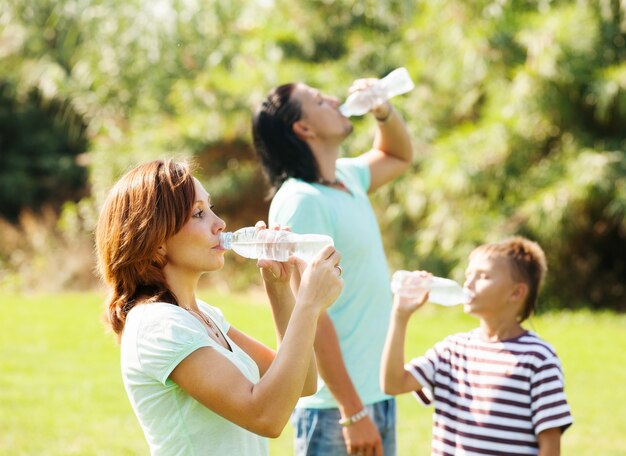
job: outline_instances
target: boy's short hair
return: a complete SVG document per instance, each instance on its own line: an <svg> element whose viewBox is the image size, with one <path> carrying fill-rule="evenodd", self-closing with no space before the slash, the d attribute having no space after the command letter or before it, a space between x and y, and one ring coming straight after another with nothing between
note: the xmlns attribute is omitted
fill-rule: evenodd
<svg viewBox="0 0 626 456"><path fill-rule="evenodd" d="M490 257L499 257L507 259L510 265L514 280L525 282L528 286L528 293L522 311L519 316L521 322L529 318L535 309L539 290L547 272L547 264L544 252L540 246L535 242L520 236L515 236L498 242L483 244L476 248L471 254L484 254Z"/></svg>

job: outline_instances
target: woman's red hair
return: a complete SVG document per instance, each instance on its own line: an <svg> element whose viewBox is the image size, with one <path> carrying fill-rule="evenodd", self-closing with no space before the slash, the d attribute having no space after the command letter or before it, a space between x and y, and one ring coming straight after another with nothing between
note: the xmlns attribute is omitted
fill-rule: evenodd
<svg viewBox="0 0 626 456"><path fill-rule="evenodd" d="M157 251L161 245L180 230L190 217L195 196L194 184L189 165L168 160L156 160L136 167L121 178L111 190L101 210L96 230L96 243L99 273L103 281L112 289L105 313L106 321L119 338L123 329L128 312L138 303L159 300L178 304L166 281L163 270L167 259Z"/></svg>

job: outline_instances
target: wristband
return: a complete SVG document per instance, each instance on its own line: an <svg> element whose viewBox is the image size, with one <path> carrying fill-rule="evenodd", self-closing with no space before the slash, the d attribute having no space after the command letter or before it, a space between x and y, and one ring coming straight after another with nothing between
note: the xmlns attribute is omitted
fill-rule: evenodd
<svg viewBox="0 0 626 456"><path fill-rule="evenodd" d="M378 122L383 123L387 122L390 118L393 112L393 105L389 104L389 109L387 115L383 118L381 118L375 117Z"/></svg>
<svg viewBox="0 0 626 456"><path fill-rule="evenodd" d="M346 418L341 418L343 419L339 420L339 424L344 427L347 427L359 421L369 415L367 409L363 408L362 410L351 416Z"/></svg>

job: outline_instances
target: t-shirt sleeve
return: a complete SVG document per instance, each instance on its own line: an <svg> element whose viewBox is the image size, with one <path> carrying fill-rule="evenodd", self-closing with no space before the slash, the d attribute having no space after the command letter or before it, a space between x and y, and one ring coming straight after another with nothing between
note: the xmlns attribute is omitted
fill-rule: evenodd
<svg viewBox="0 0 626 456"><path fill-rule="evenodd" d="M343 174L343 177L350 180L353 185L358 185L366 194L369 190L371 180L371 176L369 164L366 160L361 157L357 157L355 158L342 158L337 161L337 168L339 172Z"/></svg>
<svg viewBox="0 0 626 456"><path fill-rule="evenodd" d="M573 422L571 412L564 391L564 380L561 365L557 356L552 357L548 357L537 369L531 378L531 407L532 421L537 435L541 432L545 430L559 427L563 433Z"/></svg>
<svg viewBox="0 0 626 456"><path fill-rule="evenodd" d="M405 370L412 374L417 381L423 388L413 393L416 399L425 405L430 406L433 401L435 385L435 377L441 357L441 353L445 350L445 340L438 343L430 349L422 356L412 359L409 363L405 364Z"/></svg>
<svg viewBox="0 0 626 456"><path fill-rule="evenodd" d="M179 363L193 352L202 347L214 345L202 324L192 316L185 313L164 310L146 315L140 326L137 341L137 355L143 371L165 385L170 374Z"/></svg>
<svg viewBox="0 0 626 456"><path fill-rule="evenodd" d="M293 232L302 234L307 233L324 234L334 237L333 229L334 225L331 220L330 213L323 200L316 195L304 192L296 192L281 199L281 203L272 202L269 219L270 225L279 224L282 226L289 226Z"/></svg>

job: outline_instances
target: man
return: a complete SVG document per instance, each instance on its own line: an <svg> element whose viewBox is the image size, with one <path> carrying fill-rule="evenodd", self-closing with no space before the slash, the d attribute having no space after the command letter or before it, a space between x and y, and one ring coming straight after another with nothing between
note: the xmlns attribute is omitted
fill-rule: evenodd
<svg viewBox="0 0 626 456"><path fill-rule="evenodd" d="M318 233L330 235L342 256L344 289L336 302L319 321L315 347L320 379L317 394L300 400L292 418L295 427L296 455L384 454L395 455L395 401L381 391L378 380L379 366L391 309L391 296L388 270L379 228L367 194L399 176L411 166L412 147L406 125L388 101L370 110L377 120L377 127L372 149L356 158L339 158L341 143L354 129L349 120L340 114L338 100L302 83L293 83L274 88L253 118L253 133L255 148L275 194L270 207L269 223L289 226L296 233ZM375 79L356 80L350 91L361 90L375 83Z"/></svg>

